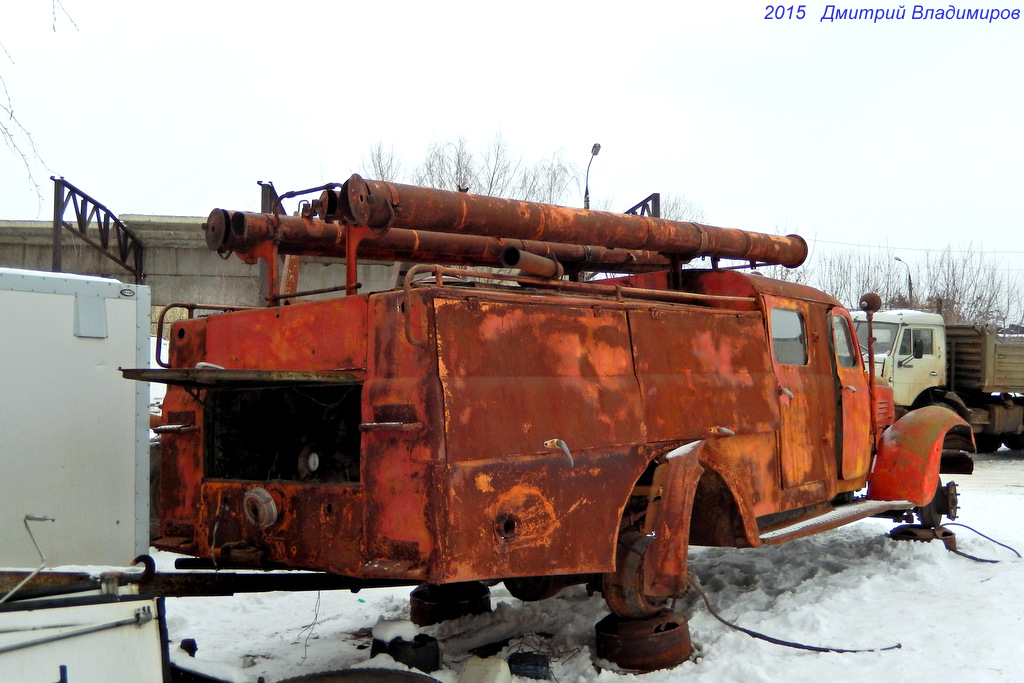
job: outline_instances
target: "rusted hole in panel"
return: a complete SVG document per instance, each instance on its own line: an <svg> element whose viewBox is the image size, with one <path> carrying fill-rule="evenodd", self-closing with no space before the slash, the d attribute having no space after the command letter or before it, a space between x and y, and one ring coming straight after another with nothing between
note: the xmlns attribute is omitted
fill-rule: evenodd
<svg viewBox="0 0 1024 683"><path fill-rule="evenodd" d="M516 537L519 533L519 528L522 521L515 515L506 513L499 515L495 521L495 531L502 540L509 541Z"/></svg>

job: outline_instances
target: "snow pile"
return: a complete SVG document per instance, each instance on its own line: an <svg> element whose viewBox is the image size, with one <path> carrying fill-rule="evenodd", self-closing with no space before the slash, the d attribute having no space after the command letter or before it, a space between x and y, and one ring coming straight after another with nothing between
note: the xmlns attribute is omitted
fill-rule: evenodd
<svg viewBox="0 0 1024 683"><path fill-rule="evenodd" d="M372 637L386 644L397 638L411 643L421 632L417 626L407 619L388 619L381 617L373 628L372 633Z"/></svg>
<svg viewBox="0 0 1024 683"><path fill-rule="evenodd" d="M1024 594L1024 560L961 527L952 526L960 551L1001 561L997 564L981 564L948 552L941 543L894 542L882 535L894 526L886 520L866 520L824 534L762 549L694 549L690 569L720 615L736 624L779 638L817 646L876 651L856 654L818 653L785 648L757 640L717 622L693 592L677 602L676 610L689 616L695 657L676 668L642 675L596 667L594 624L607 613L600 595L589 596L583 586L573 587L548 600L528 604L512 598L501 584L492 588L494 611L415 630L439 638L443 654L442 670L431 675L444 683L453 683L474 649L493 644L503 658L516 651L544 652L559 683L634 681L658 683L673 681L811 681L837 679L927 681L945 679L1015 678L1024 665L1024 649L1019 648L1019 597ZM408 588L316 593L272 593L219 598L167 599L172 659L231 681L275 681L307 673L367 666L405 669L385 655L368 660L372 637L397 633L410 640L417 634L408 630ZM962 516L960 520L1024 552L1024 457L1006 452L978 457L976 475L956 477L961 490ZM194 637L199 647L195 661L177 647L180 639ZM158 559L164 569L173 558L161 552Z"/></svg>

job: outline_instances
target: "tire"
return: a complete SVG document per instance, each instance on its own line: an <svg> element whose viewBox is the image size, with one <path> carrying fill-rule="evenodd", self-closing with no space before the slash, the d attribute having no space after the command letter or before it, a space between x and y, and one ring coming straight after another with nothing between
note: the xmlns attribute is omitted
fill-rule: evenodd
<svg viewBox="0 0 1024 683"><path fill-rule="evenodd" d="M993 453L999 449L1003 442L1003 435L983 433L981 434L975 434L975 440L978 453Z"/></svg>
<svg viewBox="0 0 1024 683"><path fill-rule="evenodd" d="M426 626L468 615L483 614L491 611L490 589L480 581L470 581L443 585L423 584L413 590L410 596L410 619L416 626Z"/></svg>
<svg viewBox="0 0 1024 683"><path fill-rule="evenodd" d="M1024 434L1008 434L1003 436L1003 442L1006 447L1012 450L1024 450Z"/></svg>
<svg viewBox="0 0 1024 683"><path fill-rule="evenodd" d="M541 576L539 577L525 577L509 578L504 580L505 587L514 598L527 602L539 601L554 596L563 586L557 585L551 576Z"/></svg>
<svg viewBox="0 0 1024 683"><path fill-rule="evenodd" d="M668 601L668 596L649 596L644 593L643 560L646 551L652 542L650 538L635 530L621 532L616 555L616 570L602 576L602 592L606 602L613 613L622 618L641 619L651 617L663 609Z"/></svg>
<svg viewBox="0 0 1024 683"><path fill-rule="evenodd" d="M973 452L974 449L968 436L955 432L951 431L946 434L943 444L943 451L958 451Z"/></svg>

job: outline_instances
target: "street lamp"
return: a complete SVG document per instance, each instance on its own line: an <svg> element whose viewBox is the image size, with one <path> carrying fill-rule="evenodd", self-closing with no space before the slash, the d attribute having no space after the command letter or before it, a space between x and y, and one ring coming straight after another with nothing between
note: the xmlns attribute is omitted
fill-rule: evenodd
<svg viewBox="0 0 1024 683"><path fill-rule="evenodd" d="M913 303L914 299L913 294L913 285L911 275L911 271L909 265L898 256L893 258L894 260L904 265L907 269L908 299L910 307L913 307Z"/></svg>
<svg viewBox="0 0 1024 683"><path fill-rule="evenodd" d="M585 209L589 210L590 206L589 193L589 170L594 158L600 152L601 146L599 143L595 143L592 148L592 155L587 167L585 183L584 208Z"/></svg>

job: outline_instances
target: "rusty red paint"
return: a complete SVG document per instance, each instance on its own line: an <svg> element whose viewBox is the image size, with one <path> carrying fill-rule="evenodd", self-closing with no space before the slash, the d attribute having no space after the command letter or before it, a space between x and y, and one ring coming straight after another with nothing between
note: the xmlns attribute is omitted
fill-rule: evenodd
<svg viewBox="0 0 1024 683"><path fill-rule="evenodd" d="M876 442L871 416L888 426L884 390L873 406L860 354L842 345L851 317L834 298L808 287L730 271L682 270L597 282L520 280L517 287L488 280L488 273L456 271L479 281L472 287L446 287L445 270L421 265L411 269L404 289L224 313L173 324L167 380L201 377L191 370L203 362L227 371L167 391L164 423L190 426L163 434L160 548L244 564L319 569L358 578L447 583L501 578L605 575L621 595L610 601L632 616L658 609L659 599L685 591L689 545L759 546L762 533L826 514L867 484ZM291 252L354 256L372 244L395 257L411 244L414 252L484 263L495 246L534 238L536 253L575 252L581 225L616 252L651 249L685 257L696 254L795 263L803 259L802 240L484 198L369 182L347 192L336 214L357 222L340 226L308 218L214 212L206 228L210 247L236 249L249 261ZM926 412L885 432L869 490L873 498L918 500L934 487L935 435L949 428L947 417ZM622 578L620 540L645 535L643 558ZM254 499L265 506L257 517L245 510ZM412 282L426 270L433 279Z"/></svg>
<svg viewBox="0 0 1024 683"><path fill-rule="evenodd" d="M875 471L868 488L868 497L877 500L907 500L918 506L927 505L934 495L938 481L943 442L947 432L957 425L969 430L968 424L952 411L941 406L927 406L906 414L883 434L876 458Z"/></svg>
<svg viewBox="0 0 1024 683"><path fill-rule="evenodd" d="M717 438L719 456L705 458L704 466L717 473L746 511L731 542L752 543L743 530L757 516L809 504L864 483L866 466L848 482L838 476L834 454L794 482L773 474L799 454L780 432L784 407L762 314L693 306L532 294L528 302L514 292L428 287L411 293L395 292L217 315L176 324L174 360L187 368L202 360L229 368L348 369L352 376L365 377L360 420L378 427L361 432L361 482L346 493L361 510L361 521L336 532L353 535L345 549L360 548L356 558L329 558L317 533L294 526L296 537L317 537L316 543L280 543L263 533L258 542L268 547L266 562L328 567L362 576L424 576L439 582L495 577L597 572L611 569L618 519L633 494L634 484L658 452L651 445ZM188 448L177 456L177 471L192 473L172 497L185 500L196 486L206 491L197 518L176 520L209 531L217 521L217 505L210 491L233 490L234 510L246 485L202 481L202 434L166 436L169 448ZM397 334L409 317L428 346L416 347ZM824 330L831 304L798 303L810 318L818 313ZM572 461L543 445L555 437L570 445ZM280 483L282 500L306 500L294 492L309 485ZM807 423L817 419L805 409L795 415L806 422L801 433L817 434ZM203 408L186 395L176 399L201 415ZM196 516L195 504L176 506L179 515ZM683 510L674 508L665 519L677 519ZM827 360L808 371L826 372ZM719 401L727 396L743 396L741 401Z"/></svg>

